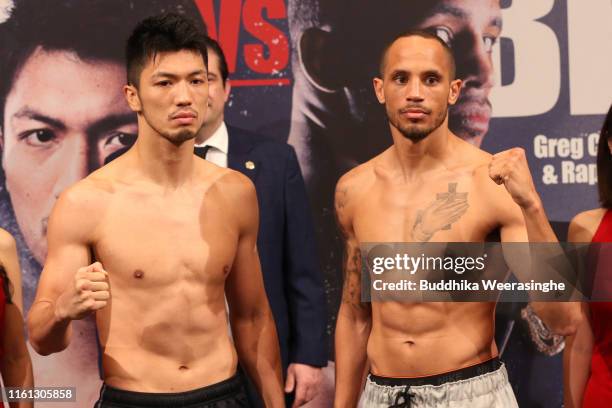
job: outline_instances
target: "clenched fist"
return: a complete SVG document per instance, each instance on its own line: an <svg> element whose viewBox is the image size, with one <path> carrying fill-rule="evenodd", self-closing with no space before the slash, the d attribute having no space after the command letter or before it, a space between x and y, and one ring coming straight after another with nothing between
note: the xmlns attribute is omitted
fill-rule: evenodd
<svg viewBox="0 0 612 408"><path fill-rule="evenodd" d="M489 177L498 184L503 184L515 202L523 209L528 209L539 201L539 196L536 191L528 165L524 149L520 148L513 148L494 155L489 165Z"/></svg>
<svg viewBox="0 0 612 408"><path fill-rule="evenodd" d="M108 280L108 275L100 262L96 262L86 267L79 268L70 284L59 297L56 303L56 315L61 319L77 320L82 319L94 312L106 306L110 296Z"/></svg>

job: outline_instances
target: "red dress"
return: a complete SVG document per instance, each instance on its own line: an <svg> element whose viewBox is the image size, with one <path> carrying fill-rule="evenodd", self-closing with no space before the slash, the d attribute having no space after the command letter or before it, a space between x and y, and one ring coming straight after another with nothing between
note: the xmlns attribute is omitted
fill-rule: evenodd
<svg viewBox="0 0 612 408"><path fill-rule="evenodd" d="M590 317L594 340L591 362L591 373L586 386L583 402L583 407L612 407L612 302L589 302ZM604 216L591 242L612 242L612 210L608 210ZM597 272L605 272L606 277L612 276L612 265L604 265L600 263ZM611 248L606 247L601 250L609 252ZM605 258L610 259L608 254Z"/></svg>

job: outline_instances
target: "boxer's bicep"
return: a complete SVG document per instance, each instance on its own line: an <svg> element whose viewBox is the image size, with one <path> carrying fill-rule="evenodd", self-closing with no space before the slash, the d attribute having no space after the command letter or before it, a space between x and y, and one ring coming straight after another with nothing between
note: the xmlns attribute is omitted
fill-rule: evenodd
<svg viewBox="0 0 612 408"><path fill-rule="evenodd" d="M499 212L500 216L500 234L502 242L529 242L526 226L523 216L519 207L512 202L510 202L505 204Z"/></svg>
<svg viewBox="0 0 612 408"><path fill-rule="evenodd" d="M337 186L335 194L335 210L337 223L344 240L344 252L343 265L344 279L342 297L342 303L347 303L356 306L360 309L361 301L361 252L358 240L355 235L352 223L352 211L353 207L348 184L341 179Z"/></svg>
<svg viewBox="0 0 612 408"><path fill-rule="evenodd" d="M267 303L267 298L265 292L259 258L255 244L246 240L243 242L239 243L234 263L226 282L226 294L232 317L244 317L257 315L263 310Z"/></svg>
<svg viewBox="0 0 612 408"><path fill-rule="evenodd" d="M91 232L90 219L95 218L92 213L87 213L76 197L62 195L56 204L49 219L47 232L48 252L38 285L35 302L40 301L47 301L54 302L72 281L78 269L91 264L91 257L88 243Z"/></svg>
<svg viewBox="0 0 612 408"><path fill-rule="evenodd" d="M259 222L257 199L253 184L245 184L239 193L237 202L242 203L236 221L238 226L239 234L236 252L230 273L226 281L226 294L230 308L230 312L237 316L259 313L261 307L267 305L267 298L265 292L260 262L257 249L257 237Z"/></svg>
<svg viewBox="0 0 612 408"><path fill-rule="evenodd" d="M531 268L527 229L519 206L513 202L510 196L504 191L497 190L489 196L491 197L490 204L493 208L495 216L498 220L502 245L502 253L505 261L508 267L515 275L519 280L526 280L530 275L530 268Z"/></svg>

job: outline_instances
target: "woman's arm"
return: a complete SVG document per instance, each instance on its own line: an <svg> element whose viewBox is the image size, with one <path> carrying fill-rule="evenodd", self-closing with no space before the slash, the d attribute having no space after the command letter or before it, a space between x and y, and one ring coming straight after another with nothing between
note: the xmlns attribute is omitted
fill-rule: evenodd
<svg viewBox="0 0 612 408"><path fill-rule="evenodd" d="M33 387L33 379L32 366L25 339L21 281L21 277L15 241L10 234L0 229L0 261L5 270L12 289L11 298L13 302L5 304L5 316L4 327L0 330L3 334L2 338L4 353L0 361L0 370L5 387L29 388ZM33 402L15 402L10 404L10 408L33 408Z"/></svg>
<svg viewBox="0 0 612 408"><path fill-rule="evenodd" d="M581 308L584 317L579 324L575 334L566 337L566 343L563 357L564 379L564 406L567 408L578 408L582 407L582 401L587 382L590 376L590 371L593 342L593 335L590 323L590 318L588 310L588 304L582 303Z"/></svg>

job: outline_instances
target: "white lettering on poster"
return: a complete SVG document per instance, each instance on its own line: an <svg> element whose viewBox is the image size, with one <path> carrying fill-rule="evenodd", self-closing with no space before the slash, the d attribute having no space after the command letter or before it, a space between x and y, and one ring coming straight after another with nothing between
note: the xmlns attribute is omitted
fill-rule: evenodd
<svg viewBox="0 0 612 408"><path fill-rule="evenodd" d="M544 135L537 135L534 139L534 154L536 158L556 158L554 157L567 158L569 157L575 160L583 159L584 155L584 138L577 137L565 138L551 138Z"/></svg>
<svg viewBox="0 0 612 408"><path fill-rule="evenodd" d="M514 50L514 65L515 77L513 83L503 86L497 86L492 89L490 98L493 106L493 117L514 117L533 116L545 113L554 107L558 100L561 87L561 65L559 41L554 31L544 23L537 20L547 15L554 5L554 0L513 0L510 7L502 9L503 26L502 37L512 41ZM567 23L568 75L570 107L570 115L591 115L604 114L608 111L612 89L612 81L605 80L612 71L612 54L609 50L608 39L612 38L612 0L589 0L588 7L583 0L567 0ZM494 47L492 58L495 71L495 78L497 85L501 83L502 58L499 47Z"/></svg>
<svg viewBox="0 0 612 408"><path fill-rule="evenodd" d="M554 0L513 0L510 7L502 9L503 28L502 37L508 38L514 43L515 76L514 80L510 85L494 87L491 92L491 99L494 117L520 117L537 115L545 113L554 107L558 99L561 87L560 56L559 44L555 33L549 26L537 20L548 14L554 5ZM494 48L493 62L496 70L496 84L501 83L501 57L499 47Z"/></svg>
<svg viewBox="0 0 612 408"><path fill-rule="evenodd" d="M538 135L533 138L533 151L536 158L541 159L554 159L559 158L572 160L563 160L559 163L560 179L558 176L558 170L554 164L547 163L542 166L541 179L545 185L564 184L582 184L595 185L597 182L597 168L595 163L582 163L576 162L585 158L585 151L587 159L591 159L597 156L597 149L599 138L599 133L592 133L579 137L549 137L542 134Z"/></svg>
<svg viewBox="0 0 612 408"><path fill-rule="evenodd" d="M567 0L568 26L569 80L570 102L570 114L575 115L605 114L608 110L612 93L612 82L608 79L612 69L612 54L610 43L612 36L612 1L608 0Z"/></svg>

